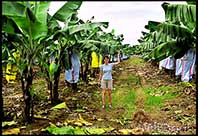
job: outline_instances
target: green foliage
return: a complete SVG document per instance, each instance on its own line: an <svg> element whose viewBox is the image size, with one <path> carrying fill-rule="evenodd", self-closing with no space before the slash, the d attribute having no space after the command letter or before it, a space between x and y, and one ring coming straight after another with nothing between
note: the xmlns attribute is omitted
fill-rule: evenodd
<svg viewBox="0 0 198 136"><path fill-rule="evenodd" d="M150 106L161 106L161 105L163 101L161 97L159 96L149 96L151 95L147 96L145 103L145 105Z"/></svg>
<svg viewBox="0 0 198 136"><path fill-rule="evenodd" d="M143 54L144 59L148 60L150 59L159 61L169 56L173 56L176 58L181 58L189 48L195 48L196 34L195 27L196 29L196 9L195 5L191 4L175 4L163 3L162 6L165 12L165 17L166 21L165 22L161 22L149 21L147 26L146 24L145 28L151 31L149 32L151 33L143 33L143 37L142 37L138 40L140 43L139 47L137 46L133 49L140 50L136 52L139 53Z"/></svg>
<svg viewBox="0 0 198 136"><path fill-rule="evenodd" d="M162 106L162 105L166 99L167 100L172 99L176 97L176 94L174 94L174 89L176 88L169 86L161 86L157 88L152 87L146 88L144 88L144 91L146 95L145 104L147 108L148 108L152 106L156 106L158 107Z"/></svg>
<svg viewBox="0 0 198 136"><path fill-rule="evenodd" d="M52 126L54 127L48 127L44 130L46 130L50 133L55 135L59 135L63 134L61 135L66 134L72 134L70 135L74 134L74 128L71 126L66 126L59 128L60 127L56 127Z"/></svg>
<svg viewBox="0 0 198 136"><path fill-rule="evenodd" d="M64 134L71 135L85 135L83 134L90 135L101 135L105 133L113 130L113 128L90 128L86 127L82 128L76 127L75 128L71 126L55 127L57 126L48 126L47 128L43 129L43 131L47 131L51 134L58 135Z"/></svg>
<svg viewBox="0 0 198 136"><path fill-rule="evenodd" d="M70 26L69 29L69 34L71 34L75 33L79 31L86 30L86 31L91 30L95 30L93 29L97 28L101 26L104 26L106 29L108 26L108 22L95 22L91 23L87 23L75 25Z"/></svg>
<svg viewBox="0 0 198 136"><path fill-rule="evenodd" d="M72 14L76 14L76 11L81 7L82 1L69 1L65 3L53 16L53 18L55 18L60 21L64 22L68 20L71 16Z"/></svg>

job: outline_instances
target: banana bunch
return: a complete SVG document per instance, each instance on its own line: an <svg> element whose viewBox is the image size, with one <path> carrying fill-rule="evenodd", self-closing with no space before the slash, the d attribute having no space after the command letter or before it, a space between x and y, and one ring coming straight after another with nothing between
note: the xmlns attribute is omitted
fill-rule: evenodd
<svg viewBox="0 0 198 136"><path fill-rule="evenodd" d="M12 64L8 63L6 67L6 79L8 83L14 83L16 78L17 72L17 68L16 64L17 63L20 57L20 55L18 51L14 52L12 53L14 54L12 54L16 61L17 62L14 64ZM12 59L12 57L10 57L9 56L8 61Z"/></svg>

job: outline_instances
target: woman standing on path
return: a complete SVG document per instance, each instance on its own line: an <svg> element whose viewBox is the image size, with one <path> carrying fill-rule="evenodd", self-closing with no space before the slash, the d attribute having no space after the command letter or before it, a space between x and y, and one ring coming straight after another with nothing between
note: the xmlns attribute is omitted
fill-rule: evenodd
<svg viewBox="0 0 198 136"><path fill-rule="evenodd" d="M112 70L113 66L120 63L120 51L118 51L118 62L114 63L109 63L109 57L107 56L104 57L104 64L100 66L99 81L101 81L102 95L102 108L106 108L105 107L106 91L108 90L109 106L110 107L112 107L111 92L113 86L112 79Z"/></svg>

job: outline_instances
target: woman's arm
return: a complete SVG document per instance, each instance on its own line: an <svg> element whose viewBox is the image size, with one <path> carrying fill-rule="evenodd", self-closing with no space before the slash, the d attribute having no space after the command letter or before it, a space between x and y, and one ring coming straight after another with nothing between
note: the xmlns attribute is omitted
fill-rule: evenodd
<svg viewBox="0 0 198 136"><path fill-rule="evenodd" d="M119 49L117 56L118 61L115 63L112 64L116 65L120 63L120 51Z"/></svg>

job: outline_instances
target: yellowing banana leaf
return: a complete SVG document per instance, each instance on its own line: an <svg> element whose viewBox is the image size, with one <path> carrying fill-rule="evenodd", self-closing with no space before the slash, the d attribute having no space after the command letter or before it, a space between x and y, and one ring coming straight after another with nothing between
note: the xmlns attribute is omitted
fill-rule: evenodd
<svg viewBox="0 0 198 136"><path fill-rule="evenodd" d="M6 122L2 122L2 127L9 125L8 126L16 125L18 123L14 121L4 121Z"/></svg>
<svg viewBox="0 0 198 136"><path fill-rule="evenodd" d="M11 128L13 129L9 129L2 132L2 135L17 135L20 131L20 129L18 128Z"/></svg>
<svg viewBox="0 0 198 136"><path fill-rule="evenodd" d="M50 123L50 127L56 127L56 125L54 125L54 124L50 122L49 125Z"/></svg>
<svg viewBox="0 0 198 136"><path fill-rule="evenodd" d="M122 133L121 134L127 135L132 133L132 129L122 129L118 131Z"/></svg>
<svg viewBox="0 0 198 136"><path fill-rule="evenodd" d="M89 134L101 135L105 133L105 130L102 128L86 128L86 130L88 133Z"/></svg>
<svg viewBox="0 0 198 136"><path fill-rule="evenodd" d="M83 125L80 121L76 121L75 123L74 121L74 125L80 126L84 126Z"/></svg>
<svg viewBox="0 0 198 136"><path fill-rule="evenodd" d="M85 125L87 126L91 126L93 124L88 122L82 118L81 114L79 114L79 121Z"/></svg>
<svg viewBox="0 0 198 136"><path fill-rule="evenodd" d="M132 130L132 134L137 135L142 135L144 131L142 128L135 128L133 129Z"/></svg>
<svg viewBox="0 0 198 136"><path fill-rule="evenodd" d="M51 108L51 110L56 109L60 109L67 108L67 107L65 102L62 103L57 105Z"/></svg>
<svg viewBox="0 0 198 136"><path fill-rule="evenodd" d="M79 113L79 119L77 120L67 120L63 123L66 125L69 124L73 124L79 126L84 126L82 125L89 126L93 125L93 124L83 119L81 115Z"/></svg>
<svg viewBox="0 0 198 136"><path fill-rule="evenodd" d="M103 128L106 132L110 132L116 129L112 127L108 127L110 128Z"/></svg>
<svg viewBox="0 0 198 136"><path fill-rule="evenodd" d="M96 120L100 121L103 121L105 119L100 118Z"/></svg>

